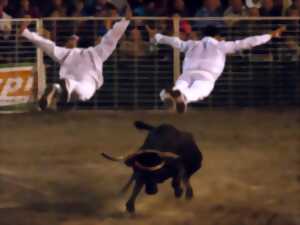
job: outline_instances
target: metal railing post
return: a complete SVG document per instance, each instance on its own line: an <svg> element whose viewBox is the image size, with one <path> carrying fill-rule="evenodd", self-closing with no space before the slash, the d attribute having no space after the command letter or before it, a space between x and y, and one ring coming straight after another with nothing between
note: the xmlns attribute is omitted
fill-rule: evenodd
<svg viewBox="0 0 300 225"><path fill-rule="evenodd" d="M46 78L44 62L43 57L43 53L41 49L39 48L37 48L36 53L36 60L37 58L36 65L37 63L36 68L37 68L35 81L37 89L36 89L37 91L36 96L38 100L41 96L45 88L46 84ZM42 19L38 19L36 23L36 29L37 33L42 34L43 30L43 21Z"/></svg>
<svg viewBox="0 0 300 225"><path fill-rule="evenodd" d="M173 77L174 83L180 74L180 68L181 70L180 61L180 51L178 49L174 49L173 52ZM179 37L180 33L180 17L176 16L172 18L174 19L173 20L174 36L175 36Z"/></svg>

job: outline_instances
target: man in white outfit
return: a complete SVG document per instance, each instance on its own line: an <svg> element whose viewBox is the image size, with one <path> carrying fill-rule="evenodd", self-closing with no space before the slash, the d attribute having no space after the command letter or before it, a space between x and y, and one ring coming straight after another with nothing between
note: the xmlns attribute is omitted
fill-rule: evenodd
<svg viewBox="0 0 300 225"><path fill-rule="evenodd" d="M89 100L103 84L103 63L105 62L115 49L119 40L126 30L129 24L129 19L123 19L120 21L115 23L111 30L108 31L102 38L101 43L95 46L84 49L81 48L77 48L77 37L73 36L67 43L66 47L59 47L52 41L44 38L36 33L32 32L27 29L28 24L24 23L21 27L21 35L26 38L40 48L50 57L56 62L60 64L60 70L59 72L60 82L48 85L42 97L39 102L40 107L43 111L49 108L55 108L57 102L61 102L64 103L70 101L70 99L85 101Z"/></svg>
<svg viewBox="0 0 300 225"><path fill-rule="evenodd" d="M217 28L213 26L207 26L202 33L204 38L198 41L183 41L176 37L171 37L160 34L155 34L154 39L157 44L167 44L177 49L186 54L183 63L183 71L175 83L175 86L170 90L162 90L160 96L162 100L173 107L176 105L176 109L178 113L183 113L186 111L188 103L199 101L209 96L213 89L216 81L221 75L224 69L227 54L231 54L246 49L250 49L256 46L261 45L266 43L275 37L280 37L285 28L281 27L269 34L249 37L242 40L232 41L224 41L221 37Z"/></svg>

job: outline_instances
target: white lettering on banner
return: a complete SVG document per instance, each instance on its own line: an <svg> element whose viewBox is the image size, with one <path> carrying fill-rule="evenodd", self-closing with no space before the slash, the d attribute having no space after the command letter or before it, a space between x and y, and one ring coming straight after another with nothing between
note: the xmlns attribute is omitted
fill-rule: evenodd
<svg viewBox="0 0 300 225"><path fill-rule="evenodd" d="M16 78L8 78L1 93L0 94L2 96L7 96L14 93L19 90L22 86L23 82L22 78L18 77L14 77Z"/></svg>
<svg viewBox="0 0 300 225"><path fill-rule="evenodd" d="M15 104L27 103L34 100L34 79L32 67L14 67L12 68L1 68L0 71L0 106L17 105Z"/></svg>
<svg viewBox="0 0 300 225"><path fill-rule="evenodd" d="M32 90L33 86L33 81L34 83L33 77L29 77L27 81L25 86L24 91L28 92L28 91Z"/></svg>

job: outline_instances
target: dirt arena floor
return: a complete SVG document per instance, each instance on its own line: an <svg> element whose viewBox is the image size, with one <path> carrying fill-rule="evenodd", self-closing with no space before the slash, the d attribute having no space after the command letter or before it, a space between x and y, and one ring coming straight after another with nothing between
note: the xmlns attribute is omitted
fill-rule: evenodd
<svg viewBox="0 0 300 225"><path fill-rule="evenodd" d="M108 112L92 111L57 113L34 113L11 115L0 115L0 225L162 225L300 225L300 109L293 109L282 111L260 110L217 110L192 111L183 116L160 112ZM129 168L117 163L106 160L100 157L100 152L109 152L115 155L123 155L133 151L142 143L146 133L136 130L131 123L136 120L143 120L152 124L171 123L179 128L193 133L204 155L203 167L192 179L195 195L194 200L175 199L169 181L159 187L159 193L154 196L140 195L137 200L135 217L127 214L124 206L129 194L120 195L119 191L126 182L131 172Z"/></svg>

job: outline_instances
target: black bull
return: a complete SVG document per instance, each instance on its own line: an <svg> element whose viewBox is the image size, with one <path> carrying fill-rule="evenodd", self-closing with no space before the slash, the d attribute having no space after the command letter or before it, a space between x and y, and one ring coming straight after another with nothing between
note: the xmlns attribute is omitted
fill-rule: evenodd
<svg viewBox="0 0 300 225"><path fill-rule="evenodd" d="M202 159L202 155L191 134L187 132L178 131L173 125L164 124L157 127L154 127L143 122L137 121L134 126L138 129L148 130L149 133L143 145L139 149L138 151L125 157L116 158L103 153L102 155L106 158L115 161L121 161L133 169L133 174L128 182L121 191L125 192L135 180L135 183L132 194L126 205L127 211L131 212L135 212L135 199L145 185L146 194L154 194L158 192L157 184L164 182L167 178L172 178L172 186L174 190L174 194L178 198L182 196L183 192L182 183L185 189L185 195L186 199L191 199L193 196L193 190L190 181L190 177L201 167Z"/></svg>

